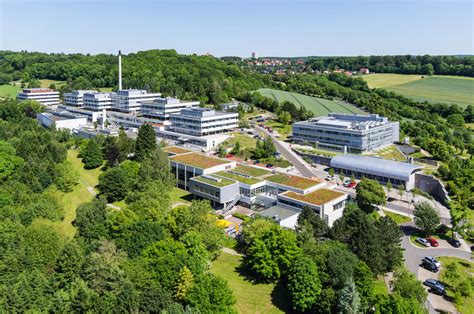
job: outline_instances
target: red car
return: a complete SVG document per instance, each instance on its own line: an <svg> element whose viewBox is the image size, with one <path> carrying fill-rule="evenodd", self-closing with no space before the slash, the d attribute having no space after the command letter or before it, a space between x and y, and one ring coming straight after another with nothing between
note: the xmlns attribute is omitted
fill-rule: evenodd
<svg viewBox="0 0 474 314"><path fill-rule="evenodd" d="M436 239L430 237L425 239L430 243L430 245L433 247L438 247L439 245L439 244L436 240Z"/></svg>
<svg viewBox="0 0 474 314"><path fill-rule="evenodd" d="M348 185L349 188L355 188L357 184L356 182L350 182Z"/></svg>

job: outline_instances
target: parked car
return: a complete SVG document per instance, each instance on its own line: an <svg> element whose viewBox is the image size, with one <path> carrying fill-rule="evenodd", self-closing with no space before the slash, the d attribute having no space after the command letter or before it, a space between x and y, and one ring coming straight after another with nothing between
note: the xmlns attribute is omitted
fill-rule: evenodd
<svg viewBox="0 0 474 314"><path fill-rule="evenodd" d="M357 183L353 181L349 183L347 187L351 188L355 188L357 185Z"/></svg>
<svg viewBox="0 0 474 314"><path fill-rule="evenodd" d="M438 247L439 245L439 244L436 239L435 239L431 237L425 239L430 243L430 245L433 247Z"/></svg>
<svg viewBox="0 0 474 314"><path fill-rule="evenodd" d="M230 158L233 157L233 154L228 154L224 157L226 158Z"/></svg>
<svg viewBox="0 0 474 314"><path fill-rule="evenodd" d="M330 181L334 179L334 177L330 175L327 175L325 178L325 180Z"/></svg>
<svg viewBox="0 0 474 314"><path fill-rule="evenodd" d="M453 238L449 238L447 241L448 243L454 247L458 248L461 247L461 243L460 241Z"/></svg>
<svg viewBox="0 0 474 314"><path fill-rule="evenodd" d="M436 258L429 256L425 256L427 257L424 257L423 261L426 261L435 265L439 268L440 266L441 268L441 264Z"/></svg>
<svg viewBox="0 0 474 314"><path fill-rule="evenodd" d="M273 166L273 164L269 164L271 163L267 164L266 165L267 168L272 168Z"/></svg>
<svg viewBox="0 0 474 314"><path fill-rule="evenodd" d="M430 242L427 242L429 241L423 238L417 238L416 241L417 242L426 247L429 247L430 246Z"/></svg>
<svg viewBox="0 0 474 314"><path fill-rule="evenodd" d="M254 164L258 164L261 162L258 160L256 160L252 163Z"/></svg>
<svg viewBox="0 0 474 314"><path fill-rule="evenodd" d="M434 279L426 279L423 284L431 288L431 291L437 294L441 294L441 295L445 294L445 288L443 284L439 281Z"/></svg>
<svg viewBox="0 0 474 314"><path fill-rule="evenodd" d="M425 260L423 260L421 264L421 268L422 267L432 272L437 273L439 271L439 267L438 267L433 263L431 263Z"/></svg>

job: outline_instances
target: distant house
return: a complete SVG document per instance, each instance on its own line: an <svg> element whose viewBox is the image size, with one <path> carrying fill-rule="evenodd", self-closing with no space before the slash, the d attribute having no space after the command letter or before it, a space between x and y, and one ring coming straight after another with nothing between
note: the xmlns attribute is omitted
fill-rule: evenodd
<svg viewBox="0 0 474 314"><path fill-rule="evenodd" d="M348 76L352 76L354 74L350 71L345 71L344 74Z"/></svg>
<svg viewBox="0 0 474 314"><path fill-rule="evenodd" d="M359 70L359 74L365 75L370 73L368 68L362 68Z"/></svg>

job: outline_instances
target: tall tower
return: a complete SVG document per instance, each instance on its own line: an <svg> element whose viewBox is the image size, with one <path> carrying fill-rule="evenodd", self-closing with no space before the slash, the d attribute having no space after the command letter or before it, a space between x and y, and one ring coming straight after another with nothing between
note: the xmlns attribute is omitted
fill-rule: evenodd
<svg viewBox="0 0 474 314"><path fill-rule="evenodd" d="M118 56L119 73L118 76L119 74L119 90L122 90L122 71L121 56L121 52L119 49Z"/></svg>
<svg viewBox="0 0 474 314"><path fill-rule="evenodd" d="M257 58L257 53L256 52L252 52L252 59L257 59L258 57Z"/></svg>

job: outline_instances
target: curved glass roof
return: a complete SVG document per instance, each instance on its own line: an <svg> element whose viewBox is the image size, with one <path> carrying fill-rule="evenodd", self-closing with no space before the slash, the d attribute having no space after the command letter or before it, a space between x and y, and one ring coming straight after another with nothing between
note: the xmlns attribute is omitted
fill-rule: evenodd
<svg viewBox="0 0 474 314"><path fill-rule="evenodd" d="M331 159L330 166L336 168L340 168L363 173L396 179L405 181L409 181L409 176L416 171L422 169L424 166L403 162L393 161L380 158L349 154L345 154L341 155L337 155Z"/></svg>

